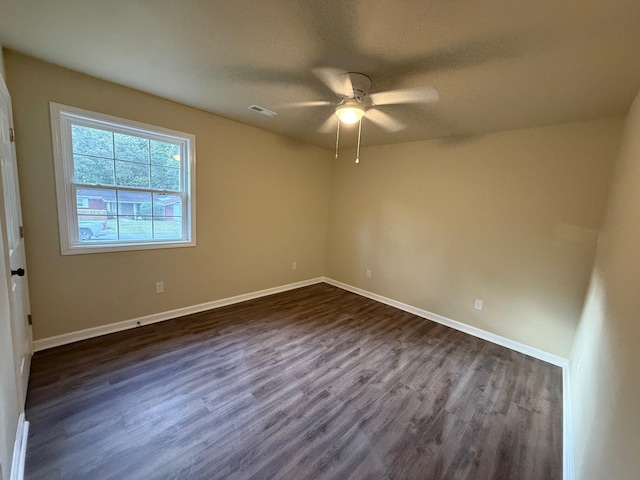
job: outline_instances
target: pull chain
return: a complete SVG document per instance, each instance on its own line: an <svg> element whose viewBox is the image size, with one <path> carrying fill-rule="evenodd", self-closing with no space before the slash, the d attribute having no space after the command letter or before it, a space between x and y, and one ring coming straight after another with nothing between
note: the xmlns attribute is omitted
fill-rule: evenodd
<svg viewBox="0 0 640 480"><path fill-rule="evenodd" d="M359 163L359 155L360 147L361 135L362 117L359 122L358 135L357 151L355 163Z"/></svg>
<svg viewBox="0 0 640 480"><path fill-rule="evenodd" d="M335 159L339 158L338 157L338 151L339 139L340 123L341 123L339 119L338 121L337 131L336 142L336 148Z"/></svg>

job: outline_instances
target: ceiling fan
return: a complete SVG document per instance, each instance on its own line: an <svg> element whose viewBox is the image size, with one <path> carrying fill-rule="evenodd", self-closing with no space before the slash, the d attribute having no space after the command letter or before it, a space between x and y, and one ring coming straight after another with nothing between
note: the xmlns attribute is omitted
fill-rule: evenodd
<svg viewBox="0 0 640 480"><path fill-rule="evenodd" d="M368 93L371 86L371 78L364 74L355 72L347 72L331 68L319 68L312 71L339 99L337 102L317 101L298 102L286 105L291 107L331 106L336 104L335 113L338 119L336 131L336 159L338 155L340 123L349 125L358 123L358 139L356 157L356 163L359 163L359 155L362 124L363 117L387 131L393 132L401 130L406 127L403 123L376 108L384 105L414 103L431 103L439 100L439 95L435 88L429 86ZM332 114L319 128L320 132L329 133L334 127L335 119Z"/></svg>

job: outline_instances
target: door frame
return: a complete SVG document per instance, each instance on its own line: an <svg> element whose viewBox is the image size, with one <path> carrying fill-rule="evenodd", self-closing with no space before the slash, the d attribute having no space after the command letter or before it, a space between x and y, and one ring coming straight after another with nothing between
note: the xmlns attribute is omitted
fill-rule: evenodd
<svg viewBox="0 0 640 480"><path fill-rule="evenodd" d="M3 78L0 74L0 108L8 113L5 119L4 112L0 112L0 139L3 158L8 159L11 168L4 168L0 164L0 277L0 297L4 305L0 309L0 331L3 337L0 343L3 349L0 377L2 382L2 390L0 394L0 460L2 464L2 475L8 480L19 480L23 479L29 423L25 419L25 405L33 346L32 330L28 320L30 313L29 291L26 274L23 278L13 277L12 268L18 266L11 265L9 227L12 229L11 239L16 240L16 226L19 230L18 246L14 251L20 250L19 259L22 268L26 269L25 243L22 233L22 217L20 201L15 143L13 135L13 122L11 98ZM5 204L5 199L9 194L12 198L14 215L10 216ZM16 297L11 288L20 289L19 296L20 308L16 307ZM5 173L12 174L8 181ZM9 192L4 191L9 184Z"/></svg>

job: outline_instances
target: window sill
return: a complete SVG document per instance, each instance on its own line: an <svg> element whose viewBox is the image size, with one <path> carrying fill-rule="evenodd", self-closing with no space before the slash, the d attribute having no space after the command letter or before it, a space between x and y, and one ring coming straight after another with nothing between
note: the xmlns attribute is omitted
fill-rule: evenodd
<svg viewBox="0 0 640 480"><path fill-rule="evenodd" d="M61 254L66 255L91 254L129 251L174 248L191 247L196 247L196 240L191 241L152 242L143 242L132 244L111 244L97 243L93 244L89 243L78 244L62 249Z"/></svg>

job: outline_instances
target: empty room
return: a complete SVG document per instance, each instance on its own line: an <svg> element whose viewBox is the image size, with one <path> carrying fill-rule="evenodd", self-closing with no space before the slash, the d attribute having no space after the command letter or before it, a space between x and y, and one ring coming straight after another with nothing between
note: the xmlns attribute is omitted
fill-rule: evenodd
<svg viewBox="0 0 640 480"><path fill-rule="evenodd" d="M83 479L160 479L627 480L640 478L640 294L640 3L634 0L504 2L247 0L90 2L33 0L4 2L0 16L0 480Z"/></svg>

